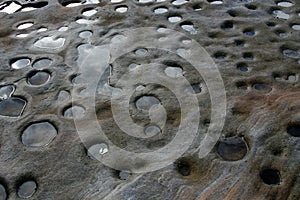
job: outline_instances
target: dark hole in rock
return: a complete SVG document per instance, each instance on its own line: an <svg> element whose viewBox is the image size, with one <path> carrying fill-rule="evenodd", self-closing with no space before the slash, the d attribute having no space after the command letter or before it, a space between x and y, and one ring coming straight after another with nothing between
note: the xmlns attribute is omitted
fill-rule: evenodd
<svg viewBox="0 0 300 200"><path fill-rule="evenodd" d="M189 176L191 174L191 170L190 165L187 161L178 161L176 167L177 167L177 171L183 176Z"/></svg>
<svg viewBox="0 0 300 200"><path fill-rule="evenodd" d="M276 23L274 22L267 22L266 25L270 27L275 27L276 25Z"/></svg>
<svg viewBox="0 0 300 200"><path fill-rule="evenodd" d="M287 133L295 137L299 137L300 135L300 124L291 124L293 125L289 125L287 128Z"/></svg>
<svg viewBox="0 0 300 200"><path fill-rule="evenodd" d="M233 22L231 21L226 21L221 24L221 28L225 30L229 30L233 29Z"/></svg>
<svg viewBox="0 0 300 200"><path fill-rule="evenodd" d="M235 45L238 46L243 47L245 45L245 41L243 40L235 40Z"/></svg>
<svg viewBox="0 0 300 200"><path fill-rule="evenodd" d="M256 83L251 86L256 90L264 92L268 92L267 93L271 91L273 89L271 87L266 84L262 83Z"/></svg>
<svg viewBox="0 0 300 200"><path fill-rule="evenodd" d="M247 28L249 29L246 29L243 31L244 35L250 36L254 36L255 35L255 31L253 29Z"/></svg>
<svg viewBox="0 0 300 200"><path fill-rule="evenodd" d="M244 72L248 71L248 67L246 63L239 63L238 62L237 67L240 71Z"/></svg>
<svg viewBox="0 0 300 200"><path fill-rule="evenodd" d="M232 17L237 17L239 14L239 12L235 10L228 10L227 13Z"/></svg>
<svg viewBox="0 0 300 200"><path fill-rule="evenodd" d="M235 161L243 159L247 153L248 149L247 145L243 139L239 137L231 137L224 139L225 140L219 142L217 146L217 151L218 153L224 160L229 161Z"/></svg>
<svg viewBox="0 0 300 200"><path fill-rule="evenodd" d="M202 6L198 4L194 4L196 5L193 5L193 9L196 11L202 10Z"/></svg>
<svg viewBox="0 0 300 200"><path fill-rule="evenodd" d="M245 7L251 10L256 10L257 8L255 5L251 4L246 4Z"/></svg>
<svg viewBox="0 0 300 200"><path fill-rule="evenodd" d="M202 89L201 85L199 84L195 84L191 85L192 88L196 94L201 93Z"/></svg>
<svg viewBox="0 0 300 200"><path fill-rule="evenodd" d="M245 52L247 53L243 53L243 58L246 60L253 60L254 58L253 54L250 52Z"/></svg>
<svg viewBox="0 0 300 200"><path fill-rule="evenodd" d="M237 82L236 85L236 87L240 89L246 90L248 86L247 87L247 83L243 82L239 81L241 82Z"/></svg>
<svg viewBox="0 0 300 200"><path fill-rule="evenodd" d="M219 51L215 53L214 56L216 59L222 60L226 58L227 54L225 52Z"/></svg>
<svg viewBox="0 0 300 200"><path fill-rule="evenodd" d="M274 169L265 169L260 172L260 177L265 184L272 185L279 185L281 181L280 172L278 170Z"/></svg>

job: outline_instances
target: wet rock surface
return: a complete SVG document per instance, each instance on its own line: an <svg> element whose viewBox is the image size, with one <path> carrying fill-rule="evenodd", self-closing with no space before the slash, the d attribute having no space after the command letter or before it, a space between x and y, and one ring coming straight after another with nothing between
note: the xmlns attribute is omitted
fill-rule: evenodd
<svg viewBox="0 0 300 200"><path fill-rule="evenodd" d="M293 200L300 199L300 142L299 138L300 122L300 30L300 2L296 0L282 1L234 0L188 0L184 1L144 0L123 1L119 0L91 0L87 1L55 0L13 1L1 0L0 5L0 70L0 199L106 199L110 200L123 199L202 199L262 199ZM95 63L86 56L91 49L97 51L97 46L126 39L119 30L127 28L154 27L162 35L158 39L162 42L168 37L167 28L186 34L189 38L179 38L178 43L187 49L178 49L179 53L189 49L190 38L198 42L211 56L219 69L226 89L227 101L226 122L218 142L205 158L199 158L195 152L208 129L211 115L211 99L203 77L183 58L171 52L143 47L120 57L101 70L106 71L99 82L96 94L90 97L95 99L95 113L101 127L113 144L128 151L150 152L161 148L174 139L182 117L179 103L172 91L158 84L134 85L136 90L129 101L129 114L137 125L148 127L155 122L155 131L151 129L149 138L138 138L124 134L114 121L110 100L111 96L118 95L124 82L117 82L125 74L141 70L153 70L146 64L157 63L154 71L175 81L184 76L192 86L188 91L194 91L201 111L198 134L190 148L172 164L153 172L137 174L125 169L120 171L106 166L89 154L95 151L100 157L112 151L108 144L95 140L88 146L83 145L77 133L73 118L82 118L88 120L90 109L83 106L86 99L82 98L72 102L74 96L89 94L79 73L80 68ZM38 122L51 123L51 131L44 128L31 130L35 135L26 146L22 142L24 130ZM149 112L140 111L135 102L143 96L155 97L154 102L142 102L141 109ZM150 112L159 103L163 105L168 117L164 125L160 123L164 118L161 110ZM32 149L31 145L42 147Z"/></svg>

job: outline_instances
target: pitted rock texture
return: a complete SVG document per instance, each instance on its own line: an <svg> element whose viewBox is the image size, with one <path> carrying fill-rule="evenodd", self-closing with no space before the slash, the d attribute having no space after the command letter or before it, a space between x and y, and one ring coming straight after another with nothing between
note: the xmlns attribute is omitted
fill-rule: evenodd
<svg viewBox="0 0 300 200"><path fill-rule="evenodd" d="M296 0L136 0L129 1L115 0L47 0L0 0L0 87L10 85L16 87L11 97L0 98L0 198L20 199L20 187L29 180L37 184L31 190L30 199L48 200L52 199L131 200L153 199L158 200L172 199L199 200L243 199L268 200L300 200L300 141L299 137L300 123L300 29L300 2ZM144 49L121 56L106 69L106 73L98 85L103 88L109 76L109 87L115 87L119 78L130 69L143 64L158 63L158 68L163 74L166 67L176 67L182 69L177 71L174 76L182 73L196 91L201 113L198 136L189 150L171 165L157 171L143 174L138 174L112 169L91 158L76 131L73 118L84 115L85 109L80 101L72 103L72 94L84 92L84 88L78 91L73 91L74 85L81 85L78 62L80 45L89 44L97 46L122 39L118 30L142 27L155 27L159 32L167 28L182 32L202 45L213 58L218 67L224 82L227 98L226 122L219 141L205 158L200 159L193 153L208 128L210 121L210 97L203 78L193 68L190 63L178 56L160 49ZM116 145L129 151L149 152L160 148L172 140L180 123L181 116L179 103L170 90L159 85L140 85L130 100L129 110L134 122L141 125L149 125L149 118L143 113L139 112L135 105L136 100L143 96L153 95L159 99L168 114L163 136L156 136L148 140L133 138L123 133L114 122L111 110L110 97L105 90L95 96L97 118L108 138ZM47 122L53 125L58 134L46 146L35 148L22 144L22 134L31 124ZM22 100L22 105L3 107L10 98ZM81 110L76 113L72 104Z"/></svg>

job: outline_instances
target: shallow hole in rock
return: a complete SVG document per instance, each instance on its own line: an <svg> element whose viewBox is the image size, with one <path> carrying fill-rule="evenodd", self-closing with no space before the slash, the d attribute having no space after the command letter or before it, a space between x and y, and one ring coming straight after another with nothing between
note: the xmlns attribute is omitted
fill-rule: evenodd
<svg viewBox="0 0 300 200"><path fill-rule="evenodd" d="M224 60L226 58L227 54L227 53L220 51L219 51L215 53L214 56L216 59L220 60Z"/></svg>
<svg viewBox="0 0 300 200"><path fill-rule="evenodd" d="M168 21L172 23L176 23L182 20L182 17L180 16L170 16L169 18L168 16Z"/></svg>
<svg viewBox="0 0 300 200"><path fill-rule="evenodd" d="M188 21L180 23L181 28L190 33L190 34L194 34L193 35L197 34L197 30L195 28L193 23Z"/></svg>
<svg viewBox="0 0 300 200"><path fill-rule="evenodd" d="M11 97L15 90L15 86L13 85L3 85L5 86L0 86L0 100L7 99L7 98Z"/></svg>
<svg viewBox="0 0 300 200"><path fill-rule="evenodd" d="M249 70L247 64L245 63L238 63L237 66L238 69L243 72L247 72Z"/></svg>
<svg viewBox="0 0 300 200"><path fill-rule="evenodd" d="M65 40L65 38L60 38L48 37L44 37L40 39L35 42L34 45L36 47L44 49L58 49L64 46Z"/></svg>
<svg viewBox="0 0 300 200"><path fill-rule="evenodd" d="M46 58L40 58L34 61L32 66L35 68L39 69L43 69L48 67L51 66L52 62L53 63L52 59Z"/></svg>
<svg viewBox="0 0 300 200"><path fill-rule="evenodd" d="M176 0L172 1L172 4L176 6L184 5L185 4L189 2L189 0Z"/></svg>
<svg viewBox="0 0 300 200"><path fill-rule="evenodd" d="M176 78L184 76L183 75L183 71L181 67L167 67L164 71L166 75L172 78Z"/></svg>
<svg viewBox="0 0 300 200"><path fill-rule="evenodd" d="M287 56L288 57L294 58L298 58L299 56L298 52L294 50L290 49L285 49L283 50L282 51L283 55Z"/></svg>
<svg viewBox="0 0 300 200"><path fill-rule="evenodd" d="M111 40L112 43L116 44L117 43L121 43L121 42L126 40L127 38L127 37L121 34L117 34L113 35L113 36Z"/></svg>
<svg viewBox="0 0 300 200"><path fill-rule="evenodd" d="M263 182L268 185L280 185L281 181L280 172L278 170L274 169L265 169L260 172L260 177Z"/></svg>
<svg viewBox="0 0 300 200"><path fill-rule="evenodd" d="M79 37L85 39L90 38L93 34L93 32L88 30L84 30L86 31L82 31L79 33Z"/></svg>
<svg viewBox="0 0 300 200"><path fill-rule="evenodd" d="M143 91L146 87L143 85L139 85L134 89L137 91Z"/></svg>
<svg viewBox="0 0 300 200"><path fill-rule="evenodd" d="M239 11L235 10L228 10L227 13L232 17L236 17L240 15Z"/></svg>
<svg viewBox="0 0 300 200"><path fill-rule="evenodd" d="M223 0L207 0L210 4L214 5L218 5L223 4Z"/></svg>
<svg viewBox="0 0 300 200"><path fill-rule="evenodd" d="M160 14L167 13L168 12L168 8L164 7L158 7L154 9L154 13L156 14Z"/></svg>
<svg viewBox="0 0 300 200"><path fill-rule="evenodd" d="M116 170L116 174L119 179L121 180L125 180L129 179L132 174L131 171L127 170Z"/></svg>
<svg viewBox="0 0 300 200"><path fill-rule="evenodd" d="M283 7L292 7L294 4L288 1L280 1L282 2L278 2L277 5Z"/></svg>
<svg viewBox="0 0 300 200"><path fill-rule="evenodd" d="M144 56L148 54L148 50L144 48L140 48L134 51L135 55L140 56Z"/></svg>
<svg viewBox="0 0 300 200"><path fill-rule="evenodd" d="M297 80L297 76L294 74L290 74L287 76L287 80L291 82L296 82Z"/></svg>
<svg viewBox="0 0 300 200"><path fill-rule="evenodd" d="M253 88L256 90L268 93L273 89L268 85L263 83L256 83L252 85L252 89Z"/></svg>
<svg viewBox="0 0 300 200"><path fill-rule="evenodd" d="M191 167L188 161L183 160L179 160L178 162L177 160L176 167L178 172L183 176L187 176L191 175Z"/></svg>
<svg viewBox="0 0 300 200"><path fill-rule="evenodd" d="M75 106L70 106L65 109L63 113L63 116L67 118L78 119L83 118L85 114L85 110L82 106L74 105Z"/></svg>
<svg viewBox="0 0 300 200"><path fill-rule="evenodd" d="M121 6L117 6L115 9L115 11L120 13L124 13L128 11L128 7L125 5L119 5Z"/></svg>
<svg viewBox="0 0 300 200"><path fill-rule="evenodd" d="M131 63L128 67L129 70L131 71L135 70L141 66L135 63Z"/></svg>
<svg viewBox="0 0 300 200"><path fill-rule="evenodd" d="M21 30L26 29L32 26L33 26L34 23L32 22L25 22L23 23L22 23L18 25L17 24L17 29Z"/></svg>
<svg viewBox="0 0 300 200"><path fill-rule="evenodd" d="M300 24L294 24L293 26L292 24L292 29L299 31L300 29Z"/></svg>
<svg viewBox="0 0 300 200"><path fill-rule="evenodd" d="M280 29L276 30L275 32L279 37L284 38L288 37L288 33L284 30Z"/></svg>
<svg viewBox="0 0 300 200"><path fill-rule="evenodd" d="M95 15L97 12L97 10L93 8L86 8L88 9L85 9L82 11L82 15L88 17Z"/></svg>
<svg viewBox="0 0 300 200"><path fill-rule="evenodd" d="M235 40L235 45L238 46L243 47L245 45L245 41L243 40Z"/></svg>
<svg viewBox="0 0 300 200"><path fill-rule="evenodd" d="M17 34L16 37L19 38L25 38L29 36L29 34Z"/></svg>
<svg viewBox="0 0 300 200"><path fill-rule="evenodd" d="M48 30L46 27L42 27L38 29L37 32L39 33L40 32L44 32Z"/></svg>
<svg viewBox="0 0 300 200"><path fill-rule="evenodd" d="M136 101L135 104L136 108L142 111L149 111L151 107L155 105L160 104L160 100L157 98L153 96L141 96L143 97L139 97Z"/></svg>
<svg viewBox="0 0 300 200"><path fill-rule="evenodd" d="M227 161L235 161L240 160L244 158L248 151L248 147L246 143L242 138L238 137L230 137L228 138L227 138L217 144L217 152L220 156L222 158Z"/></svg>
<svg viewBox="0 0 300 200"><path fill-rule="evenodd" d="M69 28L67 26L63 26L59 28L58 31L60 32L64 32L68 30Z"/></svg>
<svg viewBox="0 0 300 200"><path fill-rule="evenodd" d="M229 30L233 29L233 22L231 21L225 21L221 24L221 28L225 30Z"/></svg>
<svg viewBox="0 0 300 200"><path fill-rule="evenodd" d="M300 124L292 124L288 126L287 129L287 133L295 137L300 137Z"/></svg>
<svg viewBox="0 0 300 200"><path fill-rule="evenodd" d="M285 13L286 12L284 12L280 10L273 10L272 12L273 16L277 18L286 20L290 18L290 15Z"/></svg>
<svg viewBox="0 0 300 200"><path fill-rule="evenodd" d="M31 147L37 148L42 147L48 146L54 139L57 135L57 130L53 124L49 122L34 122L25 128L25 129L22 133L21 139L23 144L26 146Z"/></svg>
<svg viewBox="0 0 300 200"><path fill-rule="evenodd" d="M119 3L125 0L110 0L111 3Z"/></svg>
<svg viewBox="0 0 300 200"><path fill-rule="evenodd" d="M11 60L10 65L13 69L21 69L26 67L30 65L31 61L31 59L26 57L22 57L20 58L15 58Z"/></svg>
<svg viewBox="0 0 300 200"><path fill-rule="evenodd" d="M35 181L31 180L29 180L25 182L20 185L17 192L18 197L22 198L23 199L27 199L33 196L37 189L37 185Z"/></svg>
<svg viewBox="0 0 300 200"><path fill-rule="evenodd" d="M93 145L89 148L87 153L88 155L91 159L96 160L98 156L104 155L104 154L108 153L109 149L108 145L104 143L98 143L100 144L95 144Z"/></svg>
<svg viewBox="0 0 300 200"><path fill-rule="evenodd" d="M0 100L0 116L9 117L17 117L21 116L26 106L27 102L27 101L21 98L17 97L10 97L5 99L4 98L1 102Z"/></svg>
<svg viewBox="0 0 300 200"><path fill-rule="evenodd" d="M146 126L144 130L144 134L147 136L152 137L160 134L161 133L161 129L156 125L155 124L151 124L147 126Z"/></svg>
<svg viewBox="0 0 300 200"><path fill-rule="evenodd" d="M51 74L49 72L45 71L34 71L30 73L29 74L27 78L28 85L29 84L34 86L38 86L46 84L50 79L51 78Z"/></svg>
<svg viewBox="0 0 300 200"><path fill-rule="evenodd" d="M244 6L250 10L256 10L257 8L255 5L251 4L247 4Z"/></svg>
<svg viewBox="0 0 300 200"><path fill-rule="evenodd" d="M196 94L198 94L202 92L202 86L199 82L198 84L192 84L191 86L193 90Z"/></svg>
<svg viewBox="0 0 300 200"><path fill-rule="evenodd" d="M244 30L243 33L245 35L250 36L254 36L255 35L255 31L253 30L254 29L248 28Z"/></svg>
<svg viewBox="0 0 300 200"><path fill-rule="evenodd" d="M236 86L238 89L247 90L248 86L246 82L240 81L236 83Z"/></svg>
<svg viewBox="0 0 300 200"><path fill-rule="evenodd" d="M276 23L274 22L268 22L265 24L269 27L275 27L276 25Z"/></svg>
<svg viewBox="0 0 300 200"><path fill-rule="evenodd" d="M193 8L192 6L193 10L197 11L201 11L202 10L202 6L199 4L195 4L194 6L193 4Z"/></svg>
<svg viewBox="0 0 300 200"><path fill-rule="evenodd" d="M253 60L254 58L253 53L249 52L245 52L244 54L243 52L243 58L246 60Z"/></svg>

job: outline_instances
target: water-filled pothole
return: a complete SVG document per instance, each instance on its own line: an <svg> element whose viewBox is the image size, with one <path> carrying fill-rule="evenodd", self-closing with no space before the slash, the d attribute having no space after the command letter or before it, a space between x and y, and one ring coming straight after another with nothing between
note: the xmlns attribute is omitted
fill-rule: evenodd
<svg viewBox="0 0 300 200"><path fill-rule="evenodd" d="M27 101L23 99L18 97L9 97L11 98L2 99L4 100L0 101L0 116L11 117L17 117L21 116L25 108Z"/></svg>
<svg viewBox="0 0 300 200"><path fill-rule="evenodd" d="M158 100L156 97L152 96L143 96L141 97L135 102L136 108L142 111L149 111L151 107L155 105L160 104L159 98Z"/></svg>
<svg viewBox="0 0 300 200"><path fill-rule="evenodd" d="M27 127L23 132L21 137L23 145L30 147L44 147L50 144L54 139L57 135L57 131L53 124L49 122L35 122Z"/></svg>
<svg viewBox="0 0 300 200"><path fill-rule="evenodd" d="M45 84L50 80L51 76L49 72L45 71L36 71L32 72L28 75L27 80L28 84L35 86L40 86Z"/></svg>
<svg viewBox="0 0 300 200"><path fill-rule="evenodd" d="M35 181L31 180L24 182L18 189L17 193L20 198L27 199L33 196L37 189L37 185Z"/></svg>
<svg viewBox="0 0 300 200"><path fill-rule="evenodd" d="M75 105L76 106L69 107L65 109L64 113L62 114L65 116L63 117L76 119L83 118L85 114L85 109L83 107Z"/></svg>
<svg viewBox="0 0 300 200"><path fill-rule="evenodd" d="M23 57L25 58L17 58L12 60L10 64L10 66L14 69L21 69L26 67L30 65L31 61L31 59L27 58Z"/></svg>

